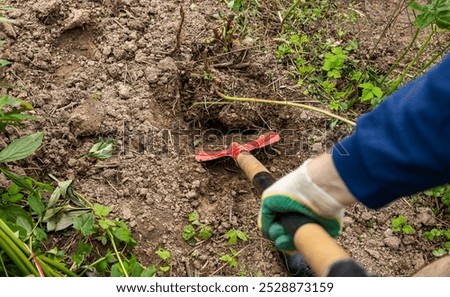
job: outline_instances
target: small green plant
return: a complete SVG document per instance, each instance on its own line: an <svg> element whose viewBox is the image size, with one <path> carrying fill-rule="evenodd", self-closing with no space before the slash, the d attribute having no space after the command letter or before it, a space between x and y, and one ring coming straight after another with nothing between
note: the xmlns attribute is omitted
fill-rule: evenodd
<svg viewBox="0 0 450 297"><path fill-rule="evenodd" d="M440 186L424 191L424 194L427 196L436 198L438 202L434 209L435 214L436 213L440 213L441 212L450 214L450 185L442 185L444 186Z"/></svg>
<svg viewBox="0 0 450 297"><path fill-rule="evenodd" d="M82 157L87 157L101 159L106 159L111 157L114 151L115 147L115 141L112 139L105 142L101 138L97 143L93 145L87 154Z"/></svg>
<svg viewBox="0 0 450 297"><path fill-rule="evenodd" d="M345 61L347 57L348 52L340 47L333 47L330 52L326 53L324 57L324 60L322 69L326 71L327 73L327 77L330 78L339 78L343 77L341 72L345 65Z"/></svg>
<svg viewBox="0 0 450 297"><path fill-rule="evenodd" d="M224 235L227 240L228 238L228 242L226 242L230 245L235 244L238 240L247 241L248 239L248 237L246 233L240 230L232 228Z"/></svg>
<svg viewBox="0 0 450 297"><path fill-rule="evenodd" d="M15 9L6 6L2 3L4 2L0 2L0 23L13 23L14 21L14 20L7 18L3 16L3 12L8 11L12 11ZM0 68L3 67L7 66L11 64L11 62L1 58L0 56ZM0 46L4 44L5 42L4 40L0 39Z"/></svg>
<svg viewBox="0 0 450 297"><path fill-rule="evenodd" d="M363 102L369 101L373 107L380 103L382 99L384 94L382 90L378 87L374 85L370 82L366 82L366 83L359 84L358 87L362 89L362 94L360 99L362 103Z"/></svg>
<svg viewBox="0 0 450 297"><path fill-rule="evenodd" d="M165 273L169 271L171 266L171 259L172 255L171 252L165 249L160 247L155 253L157 254L159 258L163 261L163 265L160 266L159 269L161 272Z"/></svg>
<svg viewBox="0 0 450 297"><path fill-rule="evenodd" d="M219 257L221 258L218 258L222 261L226 262L231 268L235 268L238 266L238 262L237 258L238 254L234 249L230 249L230 253L226 253Z"/></svg>
<svg viewBox="0 0 450 297"><path fill-rule="evenodd" d="M209 225L199 222L199 216L197 211L192 211L188 216L189 224L183 227L182 236L184 240L188 242L189 244L194 245L197 241L202 240L209 240L212 236L212 229Z"/></svg>
<svg viewBox="0 0 450 297"><path fill-rule="evenodd" d="M430 241L435 242L438 246L432 250L432 254L437 257L440 257L447 254L450 254L450 230L446 230L434 228L429 231L424 232L423 235L426 239Z"/></svg>
<svg viewBox="0 0 450 297"><path fill-rule="evenodd" d="M416 30L409 44L388 71L384 77L382 82L384 82L394 70L398 67L400 63L406 56L416 42L420 32L427 27L430 27L428 35L413 58L400 73L400 74L391 80L389 84L390 86L389 93L391 93L397 89L403 82L405 78L420 58L423 59L423 55L430 43L433 37L439 30L446 31L450 31L450 0L429 0L427 5L421 4L416 1L411 1L409 7L414 10L419 12L414 22ZM436 54L431 54L427 53L431 58L420 68L412 76L416 77L435 62L438 58L445 54L450 46L450 41Z"/></svg>
<svg viewBox="0 0 450 297"><path fill-rule="evenodd" d="M401 216L401 215L396 218L392 219L391 223L392 227L392 230L395 232L401 232L408 235L411 234L413 234L415 231L413 227L411 225L407 224L407 219L405 216Z"/></svg>

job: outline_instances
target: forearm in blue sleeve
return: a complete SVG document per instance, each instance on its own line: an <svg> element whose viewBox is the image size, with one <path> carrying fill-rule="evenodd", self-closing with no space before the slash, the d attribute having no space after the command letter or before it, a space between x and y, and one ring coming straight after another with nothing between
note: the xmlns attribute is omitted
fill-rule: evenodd
<svg viewBox="0 0 450 297"><path fill-rule="evenodd" d="M334 145L332 155L337 170L352 194L361 202L371 208L379 208L400 197L416 193L423 190L450 182L450 55L448 54L440 64L436 66L419 78L407 84L391 95L377 107L359 118L355 131L351 135Z"/></svg>

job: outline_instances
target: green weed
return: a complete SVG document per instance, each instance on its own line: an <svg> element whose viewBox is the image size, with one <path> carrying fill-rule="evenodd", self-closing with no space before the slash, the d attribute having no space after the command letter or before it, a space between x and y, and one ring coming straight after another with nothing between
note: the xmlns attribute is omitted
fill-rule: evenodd
<svg viewBox="0 0 450 297"><path fill-rule="evenodd" d="M111 157L113 153L116 146L115 145L115 140L112 139L107 141L103 141L101 138L98 142L93 145L87 154L82 157L84 157L102 159L107 159Z"/></svg>
<svg viewBox="0 0 450 297"><path fill-rule="evenodd" d="M384 83L394 70L398 68L400 63L406 56L416 42L419 35L425 28L429 27L429 32L425 40L421 45L419 49L416 53L413 58L401 72L389 82L389 93L393 92L403 83L405 78L410 72L413 66L415 66L419 60L423 60L425 51L431 57L423 63L423 67L419 69L412 74L413 77L417 77L428 68L450 48L450 41L440 50L436 53L431 55L427 49L432 39L439 30L449 32L450 30L450 10L448 9L450 6L450 0L431 0L425 5L421 4L416 1L411 1L408 7L413 10L419 12L414 22L416 29L414 34L409 44L391 67L383 79Z"/></svg>
<svg viewBox="0 0 450 297"><path fill-rule="evenodd" d="M183 239L191 245L195 245L195 243L201 240L209 240L212 236L212 229L209 225L199 222L199 216L197 211L192 211L188 216L188 220L189 224L183 227L182 235Z"/></svg>
<svg viewBox="0 0 450 297"><path fill-rule="evenodd" d="M444 256L442 255L450 254L450 230L433 228L429 231L423 232L423 236L428 240L433 242L438 246L432 250L432 254L437 257Z"/></svg>
<svg viewBox="0 0 450 297"><path fill-rule="evenodd" d="M240 230L232 228L224 235L227 240L228 238L228 242L226 242L230 245L235 244L238 240L247 241L248 239L248 237L246 233Z"/></svg>
<svg viewBox="0 0 450 297"><path fill-rule="evenodd" d="M400 232L409 235L409 234L413 234L415 231L413 227L411 225L407 224L407 219L405 216L401 216L401 215L396 218L392 219L391 223L392 229L395 232Z"/></svg>
<svg viewBox="0 0 450 297"><path fill-rule="evenodd" d="M228 266L229 266L232 268L236 268L238 265L238 260L237 258L238 254L234 249L230 249L230 253L226 253L219 257L221 258L218 258L222 261L226 262Z"/></svg>

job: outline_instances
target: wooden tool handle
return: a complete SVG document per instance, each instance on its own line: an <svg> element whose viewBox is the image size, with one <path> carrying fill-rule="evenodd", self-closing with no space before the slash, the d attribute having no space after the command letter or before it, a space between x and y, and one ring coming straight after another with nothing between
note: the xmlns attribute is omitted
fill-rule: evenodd
<svg viewBox="0 0 450 297"><path fill-rule="evenodd" d="M366 275L366 271L350 258L350 257L322 227L300 213L289 213L279 218L281 224L293 234L295 246L317 276L326 276L338 263L337 276L362 276ZM259 194L262 194L266 188L273 184L275 180L266 168L252 155L248 152L241 152L235 159L237 163L249 180L253 183ZM309 223L304 223L306 218Z"/></svg>

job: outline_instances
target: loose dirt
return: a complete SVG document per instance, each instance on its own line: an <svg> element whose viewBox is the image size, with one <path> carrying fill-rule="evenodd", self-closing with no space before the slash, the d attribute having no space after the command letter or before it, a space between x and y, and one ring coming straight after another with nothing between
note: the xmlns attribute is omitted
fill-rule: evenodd
<svg viewBox="0 0 450 297"><path fill-rule="evenodd" d="M202 104L192 106L192 102L219 101L213 90L218 88L232 95L316 103L297 92L285 66L277 62L274 55L276 31L273 3L266 3L262 13L261 24L252 24L253 34L248 36L233 36L230 51L224 52L224 43L214 38L214 30L225 25L229 11L222 1L104 0L76 1L46 0L6 1L17 10L7 15L19 22L0 34L7 42L1 49L3 58L13 62L12 66L2 69L1 78L11 88L2 88L2 92L19 97L32 103L38 120L27 126L30 131L45 130L45 144L30 161L24 173L41 177L52 174L61 179L74 179L77 189L92 201L113 206L113 214L128 222L138 243L135 251L140 261L146 265L159 263L155 251L161 246L173 253L173 261L169 276L210 276L214 275L281 276L288 275L271 243L262 237L256 224L259 207L259 198L250 184L230 159L200 165L194 158L195 148L225 148L231 137L244 142L267 130L280 131L282 142L255 154L278 179L307 159L324 151L335 141L350 133L342 124L330 130L330 119L314 113L283 107L243 104L218 105ZM381 276L408 276L433 259L429 244L418 234L400 235L391 231L391 219L401 214L411 219L410 223L417 229L437 223L429 206L414 207L404 198L382 210L374 211L358 205L348 209L339 243L371 272ZM358 23L351 28L367 53L373 48L395 3L370 1L353 1L353 7L358 13ZM393 59L406 44L401 37L410 34L407 29L392 27L369 58L382 65ZM212 227L214 237L191 246L182 239L182 229L187 223L187 215L195 210L199 213L200 221ZM104 160L78 159L100 138L115 139L119 148L111 159ZM232 246L238 253L238 268L231 268L218 258L231 250L224 235L231 227L248 233L248 240ZM16 138L18 131L10 130L5 137ZM343 10L349 5L343 1L336 5Z"/></svg>

